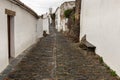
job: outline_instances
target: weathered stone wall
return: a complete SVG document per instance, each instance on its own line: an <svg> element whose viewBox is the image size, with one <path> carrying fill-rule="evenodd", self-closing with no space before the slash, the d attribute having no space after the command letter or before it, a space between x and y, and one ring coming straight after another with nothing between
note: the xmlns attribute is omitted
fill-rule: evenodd
<svg viewBox="0 0 120 80"><path fill-rule="evenodd" d="M68 37L74 42L79 42L80 26L80 14L81 4L81 0L76 0L75 4L76 6L74 11L74 8L72 14L71 14L69 19L68 20L68 26L69 30L68 34L69 36Z"/></svg>
<svg viewBox="0 0 120 80"><path fill-rule="evenodd" d="M60 16L61 24L60 22L63 32L64 30L64 32L68 30L67 27L67 25L66 24L68 19L66 18L65 18L64 14L65 10L72 9L74 6L75 8L75 1L71 1L63 3L60 7Z"/></svg>
<svg viewBox="0 0 120 80"><path fill-rule="evenodd" d="M73 41L73 38L71 32L73 32L73 29L75 25L75 8L73 8L71 13L68 19L67 26L68 30L67 35L69 39Z"/></svg>

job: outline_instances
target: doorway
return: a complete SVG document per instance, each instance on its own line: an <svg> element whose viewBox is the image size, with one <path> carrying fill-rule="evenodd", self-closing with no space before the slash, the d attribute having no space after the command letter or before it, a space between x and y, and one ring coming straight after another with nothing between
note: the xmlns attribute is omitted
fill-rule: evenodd
<svg viewBox="0 0 120 80"><path fill-rule="evenodd" d="M7 14L7 19L8 33L8 56L10 62L14 57L15 56L14 53L14 16L8 15Z"/></svg>

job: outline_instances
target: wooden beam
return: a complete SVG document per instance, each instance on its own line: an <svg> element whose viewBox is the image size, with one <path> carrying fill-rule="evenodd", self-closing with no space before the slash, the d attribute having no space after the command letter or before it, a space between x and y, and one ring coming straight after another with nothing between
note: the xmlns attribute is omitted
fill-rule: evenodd
<svg viewBox="0 0 120 80"><path fill-rule="evenodd" d="M11 10L5 9L5 14L12 16L15 16L16 14L16 12Z"/></svg>

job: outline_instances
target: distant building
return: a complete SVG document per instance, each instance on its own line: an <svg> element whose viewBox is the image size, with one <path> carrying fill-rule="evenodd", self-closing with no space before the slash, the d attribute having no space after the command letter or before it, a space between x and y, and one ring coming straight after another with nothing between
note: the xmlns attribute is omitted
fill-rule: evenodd
<svg viewBox="0 0 120 80"><path fill-rule="evenodd" d="M49 8L49 13L52 14L52 8Z"/></svg>
<svg viewBox="0 0 120 80"><path fill-rule="evenodd" d="M57 8L55 12L56 18L55 23L57 24L55 24L58 31L66 31L67 29L67 23L68 19L64 16L64 12L69 9L73 9L75 6L75 1L70 1L66 2L65 1L62 5L61 3L61 6Z"/></svg>
<svg viewBox="0 0 120 80"><path fill-rule="evenodd" d="M65 10L72 9L75 7L75 1L67 1L69 2L64 2L60 7L60 23L61 21L60 26L61 26L63 31L66 31L67 29L67 22L68 20L69 19L65 18L64 14Z"/></svg>
<svg viewBox="0 0 120 80"><path fill-rule="evenodd" d="M49 14L47 13L45 14L43 14L43 19L42 17L43 21L43 31L46 31L47 34L49 34Z"/></svg>
<svg viewBox="0 0 120 80"><path fill-rule="evenodd" d="M38 27L37 25L37 37L38 39L42 37L43 37L43 15L41 15L38 20L37 23Z"/></svg>
<svg viewBox="0 0 120 80"><path fill-rule="evenodd" d="M50 8L49 9L49 24L52 24L52 20L51 18L52 10L54 9Z"/></svg>
<svg viewBox="0 0 120 80"><path fill-rule="evenodd" d="M60 32L62 29L61 25L60 24L60 8L58 7L55 12L55 16L56 14L55 19L55 25L56 29Z"/></svg>

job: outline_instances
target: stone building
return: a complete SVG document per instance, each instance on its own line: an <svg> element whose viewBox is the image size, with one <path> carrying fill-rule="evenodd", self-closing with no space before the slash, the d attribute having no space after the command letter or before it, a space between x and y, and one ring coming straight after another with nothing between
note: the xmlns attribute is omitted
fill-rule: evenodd
<svg viewBox="0 0 120 80"><path fill-rule="evenodd" d="M72 9L73 9L74 6L75 8L75 1L67 1L69 2L64 2L60 7L60 26L61 26L63 31L66 31L67 29L67 24L66 24L68 20L69 19L65 18L64 14L65 10Z"/></svg>
<svg viewBox="0 0 120 80"><path fill-rule="evenodd" d="M16 57L20 54L25 50L37 42L38 38L42 37L42 26L38 25L39 22L41 24L38 19L39 17L35 12L24 4L19 0L0 0L0 72L4 70L9 63L11 59ZM37 30L38 29L40 30Z"/></svg>
<svg viewBox="0 0 120 80"><path fill-rule="evenodd" d="M86 36L87 40L97 47L96 52L98 54L103 57L104 60L107 65L109 66L118 73L120 77L120 64L119 60L120 56L120 48L119 50L120 44L120 0L82 0L81 6L81 10L80 31L80 40L86 33Z"/></svg>

